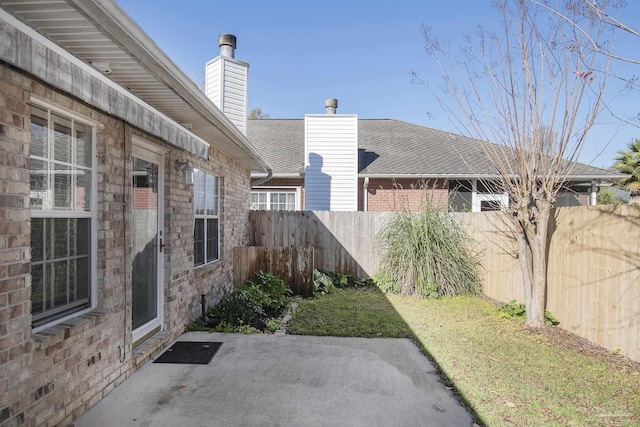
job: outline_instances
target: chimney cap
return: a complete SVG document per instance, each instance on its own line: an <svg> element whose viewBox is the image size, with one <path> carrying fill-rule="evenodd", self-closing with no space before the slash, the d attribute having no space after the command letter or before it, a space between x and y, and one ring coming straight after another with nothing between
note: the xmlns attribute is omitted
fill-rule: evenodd
<svg viewBox="0 0 640 427"><path fill-rule="evenodd" d="M333 98L329 98L325 100L325 108L334 108L334 109L338 107L338 99Z"/></svg>
<svg viewBox="0 0 640 427"><path fill-rule="evenodd" d="M336 110L338 105L338 100L334 98L329 98L325 100L325 108L326 114L336 114Z"/></svg>
<svg viewBox="0 0 640 427"><path fill-rule="evenodd" d="M235 35L228 33L223 33L219 35L219 47L224 46L224 45L231 46L234 50L236 47L237 40Z"/></svg>

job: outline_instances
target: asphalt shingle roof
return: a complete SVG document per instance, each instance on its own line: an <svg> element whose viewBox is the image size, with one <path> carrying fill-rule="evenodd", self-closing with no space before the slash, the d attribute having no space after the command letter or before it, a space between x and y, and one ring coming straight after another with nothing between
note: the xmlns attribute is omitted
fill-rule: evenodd
<svg viewBox="0 0 640 427"><path fill-rule="evenodd" d="M448 132L425 127L394 119L358 119L359 175L385 175L390 176L413 175L455 177L497 175L497 170L486 156L482 146L488 143ZM248 121L248 138L272 166L275 174L298 174L304 172L304 119L260 119ZM587 178L592 177L620 177L617 173L576 162L571 175Z"/></svg>

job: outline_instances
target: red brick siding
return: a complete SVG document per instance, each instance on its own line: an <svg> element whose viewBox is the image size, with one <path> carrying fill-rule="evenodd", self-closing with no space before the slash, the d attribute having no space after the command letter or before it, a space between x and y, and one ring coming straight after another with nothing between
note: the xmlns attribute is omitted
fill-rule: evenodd
<svg viewBox="0 0 640 427"><path fill-rule="evenodd" d="M407 209L412 211L416 211L420 209L424 201L428 199L437 206L446 206L448 202L448 188L446 180L431 180L424 181L413 179L389 179L371 178L369 182L367 193L367 210L374 211L396 211L402 209ZM363 206L363 188L364 180L361 179L359 185L359 211Z"/></svg>

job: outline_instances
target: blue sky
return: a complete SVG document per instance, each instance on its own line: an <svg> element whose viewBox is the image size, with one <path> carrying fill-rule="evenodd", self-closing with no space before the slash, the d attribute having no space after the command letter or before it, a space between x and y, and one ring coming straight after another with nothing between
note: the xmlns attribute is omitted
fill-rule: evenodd
<svg viewBox="0 0 640 427"><path fill-rule="evenodd" d="M420 1L416 0L374 1L233 1L183 0L179 2L164 0L117 0L121 7L135 20L184 72L196 82L204 81L204 63L218 55L217 35L226 32L235 34L239 40L235 58L249 63L249 109L259 107L273 118L301 118L308 113L322 113L325 98L339 98L339 113L356 113L362 118L393 118L439 129L457 131L426 88L411 83L410 71L415 70L427 81L439 82L439 75L430 57L425 53L421 29L423 23L441 38L451 40L453 46L479 24L490 28L500 21L489 0ZM610 166L618 149L624 149L634 137L640 137L640 128L621 124L607 116L601 116L598 125L593 128L583 150L581 161L603 167ZM640 112L639 94L618 94L621 83L610 80L608 87L611 107L621 116L634 117ZM632 25L640 20L640 2L633 0L623 11L624 21ZM640 66L620 65L617 73L625 76L640 75ZM640 39L629 39L617 44L623 51L637 51Z"/></svg>

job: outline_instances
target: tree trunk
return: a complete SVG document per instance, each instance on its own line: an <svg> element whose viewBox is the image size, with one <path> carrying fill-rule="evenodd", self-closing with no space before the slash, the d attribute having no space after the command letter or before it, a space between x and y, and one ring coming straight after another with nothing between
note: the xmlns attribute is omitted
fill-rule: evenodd
<svg viewBox="0 0 640 427"><path fill-rule="evenodd" d="M547 247L548 227L551 211L551 207L539 206L533 223L530 219L528 210L524 210L515 218L516 235L518 247L518 256L522 274L525 300L526 314L525 324L530 327L539 328L545 325L546 292L547 282Z"/></svg>
<svg viewBox="0 0 640 427"><path fill-rule="evenodd" d="M518 247L518 258L522 275L525 300L525 306L532 289L532 259L531 250L526 233L525 233L523 224L520 219L515 221L516 232L516 236Z"/></svg>
<svg viewBox="0 0 640 427"><path fill-rule="evenodd" d="M538 206L538 213L535 219L537 223L525 228L533 232L528 235L531 252L531 287L529 295L525 295L526 317L525 324L530 327L537 328L543 327L545 323L546 292L547 286L547 247L548 227L551 211L550 206Z"/></svg>

